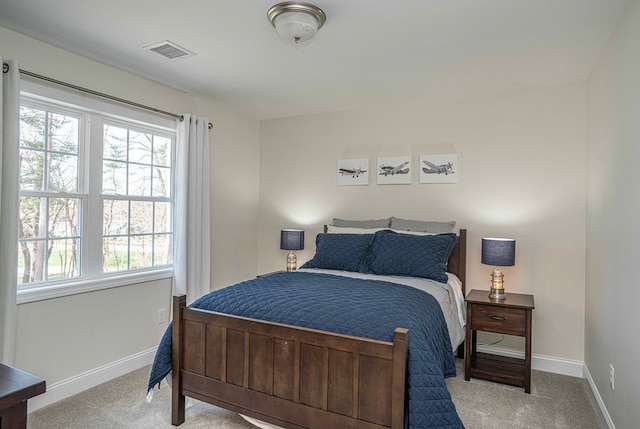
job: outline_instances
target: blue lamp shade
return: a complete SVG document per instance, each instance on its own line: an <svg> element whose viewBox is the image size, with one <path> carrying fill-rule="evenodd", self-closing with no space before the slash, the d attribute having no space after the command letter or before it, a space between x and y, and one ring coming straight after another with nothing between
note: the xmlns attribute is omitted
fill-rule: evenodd
<svg viewBox="0 0 640 429"><path fill-rule="evenodd" d="M515 239L501 238L482 238L482 257L481 261L483 264L497 266L511 266L515 265L515 248L516 244Z"/></svg>
<svg viewBox="0 0 640 429"><path fill-rule="evenodd" d="M285 250L300 250L304 249L304 230L294 229L281 229L280 249Z"/></svg>

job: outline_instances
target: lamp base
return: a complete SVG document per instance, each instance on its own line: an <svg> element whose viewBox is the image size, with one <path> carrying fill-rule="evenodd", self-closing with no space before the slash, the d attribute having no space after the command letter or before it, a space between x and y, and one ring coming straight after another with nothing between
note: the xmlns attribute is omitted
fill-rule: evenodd
<svg viewBox="0 0 640 429"><path fill-rule="evenodd" d="M490 287L490 291L489 298L494 299L502 300L506 299L506 296L504 288L499 289L491 288Z"/></svg>
<svg viewBox="0 0 640 429"><path fill-rule="evenodd" d="M286 270L288 272L295 271L297 268L297 260L296 255L292 252L291 252L287 255Z"/></svg>

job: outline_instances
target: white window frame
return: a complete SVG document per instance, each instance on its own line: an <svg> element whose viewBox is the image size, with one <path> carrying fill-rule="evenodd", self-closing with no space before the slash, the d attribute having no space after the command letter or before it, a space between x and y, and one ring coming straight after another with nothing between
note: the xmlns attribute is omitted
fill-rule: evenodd
<svg viewBox="0 0 640 429"><path fill-rule="evenodd" d="M88 223L90 231L83 221L83 231L81 267L81 277L57 281L43 282L32 285L20 285L17 290L17 303L20 304L134 284L171 278L173 274L173 266L109 273L102 273L101 262L101 245L90 245L86 237L102 237L101 221ZM102 116L109 121L122 121L129 125L136 124L146 129L151 129L164 134L176 135L176 121L166 117L96 99L27 81L21 81L21 95L25 99L47 104L57 109L67 109L76 114L80 112L90 121L102 121ZM79 148L79 180L84 180L77 195L84 197L82 218L86 220L89 209L101 211L102 196L101 191L102 181L96 180L89 182L87 171L102 171L102 145ZM102 127L85 123L80 127L88 133L101 133ZM94 141L102 141L102 135L88 135ZM100 150L99 155L86 153L85 150ZM175 198L175 189L172 189L171 198ZM175 160L175 143L172 156ZM174 164L172 176L176 175ZM175 187L175 177L171 178Z"/></svg>

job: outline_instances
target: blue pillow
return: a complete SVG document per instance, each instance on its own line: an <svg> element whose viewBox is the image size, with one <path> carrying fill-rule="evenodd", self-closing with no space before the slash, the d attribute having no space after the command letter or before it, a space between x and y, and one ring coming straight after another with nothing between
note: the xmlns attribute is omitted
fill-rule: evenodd
<svg viewBox="0 0 640 429"><path fill-rule="evenodd" d="M360 271L370 243L374 234L318 234L316 237L316 252L313 258L304 264L301 268L317 268L358 272Z"/></svg>
<svg viewBox="0 0 640 429"><path fill-rule="evenodd" d="M447 262L456 242L456 237L454 233L418 236L418 235L399 234L389 230L384 230L375 233L365 261L365 270L378 275L397 275L427 278L442 283L446 283L448 279L446 272Z"/></svg>

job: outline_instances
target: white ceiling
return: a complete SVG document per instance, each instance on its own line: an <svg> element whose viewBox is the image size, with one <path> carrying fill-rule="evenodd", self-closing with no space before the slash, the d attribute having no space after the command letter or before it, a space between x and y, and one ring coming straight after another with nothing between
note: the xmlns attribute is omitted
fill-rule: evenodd
<svg viewBox="0 0 640 429"><path fill-rule="evenodd" d="M266 11L278 0L106 0L0 0L0 26L10 29L101 62L206 99L216 100L245 115L263 119L409 102L427 99L469 96L512 90L584 82L612 34L627 0L315 0L315 4L325 11L328 20L311 45L295 49L282 43L266 18ZM142 48L167 39L194 52L196 56L172 61Z"/></svg>

